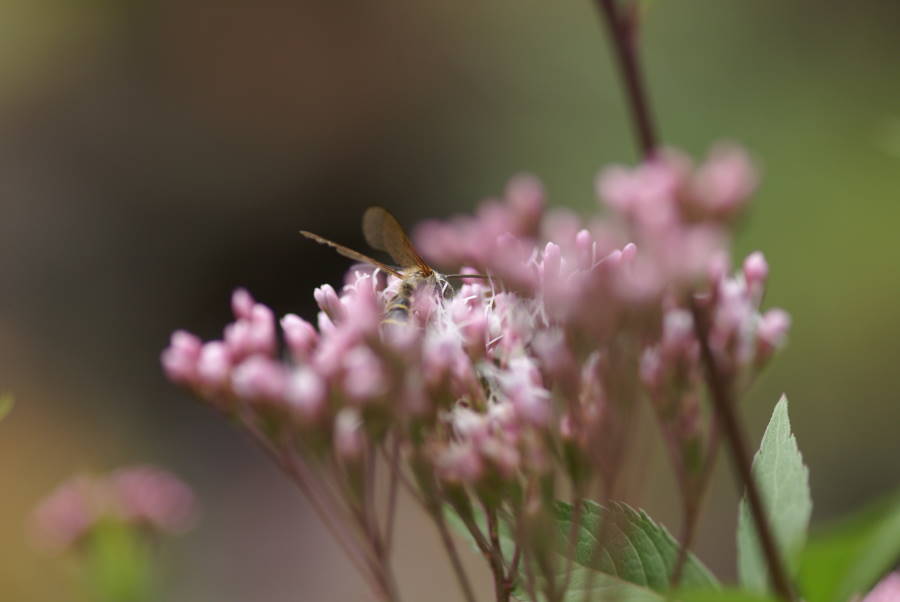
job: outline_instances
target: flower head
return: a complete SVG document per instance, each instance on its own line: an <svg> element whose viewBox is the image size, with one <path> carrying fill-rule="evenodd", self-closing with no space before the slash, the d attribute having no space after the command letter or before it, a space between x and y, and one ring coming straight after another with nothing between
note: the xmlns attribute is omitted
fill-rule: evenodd
<svg viewBox="0 0 900 602"><path fill-rule="evenodd" d="M99 476L77 475L64 482L38 504L31 517L32 532L35 540L41 546L58 551L70 548L89 535L99 523L110 520L137 526L144 526L155 532L177 533L188 527L195 512L194 496L189 487L168 472L152 466L137 466L117 470L107 475Z"/></svg>

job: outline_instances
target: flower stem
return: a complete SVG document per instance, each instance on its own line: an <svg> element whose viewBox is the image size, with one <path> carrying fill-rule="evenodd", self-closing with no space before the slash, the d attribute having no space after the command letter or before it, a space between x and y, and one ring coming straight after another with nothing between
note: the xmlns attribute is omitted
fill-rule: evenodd
<svg viewBox="0 0 900 602"><path fill-rule="evenodd" d="M647 93L641 73L635 40L636 19L633 14L629 16L619 10L615 0L596 0L597 7L602 16L608 30L621 74L624 82L636 135L643 158L652 158L658 142L654 120L651 112Z"/></svg>
<svg viewBox="0 0 900 602"><path fill-rule="evenodd" d="M706 317L695 300L691 299L690 307L693 316L695 332L700 345L702 359L715 411L741 485L745 488L751 511L764 555L768 566L770 581L775 592L782 600L795 601L791 585L784 567L759 491L752 473L751 461L743 431L736 415L734 401L727 378L718 367L708 341L709 327Z"/></svg>
<svg viewBox="0 0 900 602"><path fill-rule="evenodd" d="M448 529L440 506L433 513L433 517L439 533L442 543L449 558L466 602L475 602L476 600L471 584L466 573L451 535Z"/></svg>

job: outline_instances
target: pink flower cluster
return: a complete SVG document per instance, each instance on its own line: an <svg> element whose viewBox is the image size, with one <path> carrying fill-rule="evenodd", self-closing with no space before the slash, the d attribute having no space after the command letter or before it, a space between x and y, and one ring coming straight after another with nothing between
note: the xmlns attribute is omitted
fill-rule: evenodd
<svg viewBox="0 0 900 602"><path fill-rule="evenodd" d="M157 532L174 533L184 530L189 524L194 512L194 497L189 487L168 472L151 466L137 466L117 470L105 476L76 475L61 484L37 506L32 516L32 530L37 543L53 550L66 549L86 537L98 523L109 520L145 527Z"/></svg>
<svg viewBox="0 0 900 602"><path fill-rule="evenodd" d="M521 434L527 425L546 425L550 418L550 400L535 359L525 350L536 322L528 303L512 294L498 292L484 282L467 282L448 299L438 290L426 287L415 294L409 325L382 325L385 305L395 292L396 281L387 286L366 270L354 270L340 294L327 284L314 290L320 309L317 328L293 313L280 319L290 361L280 361L275 350L275 319L267 308L254 302L246 291L237 290L233 297L235 321L226 327L223 339L204 343L189 333L178 331L161 357L168 376L226 411L245 412L274 419L285 433L300 434L301 444L329 445L343 462L357 460L368 444L381 442L386 424L395 429L413 425L430 429L432 435L423 444L439 473L449 480L476 480L489 473L511 475L521 466ZM234 337L235 332L248 333L246 337Z"/></svg>
<svg viewBox="0 0 900 602"><path fill-rule="evenodd" d="M736 274L730 274L729 235L757 180L746 154L734 147L718 147L698 166L673 151L633 168L612 167L599 174L596 187L603 212L585 219L568 210L547 211L541 185L529 175L513 178L503 199L486 202L474 216L425 223L414 233L418 249L432 264L487 275L488 279L464 278L457 288L440 274L414 288L407 321L383 318L401 289L401 280L360 265L351 269L340 293L326 283L313 291L320 311L315 325L292 313L280 319L285 351L280 354L274 313L240 289L232 297L233 319L219 340L205 342L184 331L175 332L161 360L168 377L241 422L320 504L324 516L335 505L328 495L336 490L366 536L371 554L381 556L377 524L369 515L377 455L391 459L393 470L432 513L448 501L463 514L469 502L508 510L513 517L551 507L556 483L584 492L598 481L613 482L628 435L629 414L641 398L651 399L685 482L687 460L702 444L699 403L703 381L696 315L707 325L707 344L726 383L736 389L748 383L784 341L790 322L783 310L760 311L769 269L761 252L750 255ZM337 482L316 492L316 478Z"/></svg>
<svg viewBox="0 0 900 602"><path fill-rule="evenodd" d="M489 201L475 216L422 224L415 237L422 254L437 265L468 266L491 276L490 282L470 280L454 291L444 280L417 289L408 327L385 328L380 321L400 282L356 267L340 294L327 284L313 292L320 309L317 327L291 313L280 320L290 362L279 359L274 314L243 290L236 291L231 302L236 320L225 328L222 339L205 343L185 332L176 332L161 358L167 374L222 409L266 417L306 444L329 447L343 460L359 457L366 444L379 444L390 431L408 441L410 428L416 428L417 442L441 476L450 481L473 483L488 477L517 478L519 470L547 470L558 446L574 442L589 456L597 452L590 446L609 424L614 404L632 403L638 384L691 434L696 428L699 373L697 342L686 301L693 294L711 319L710 344L728 373L743 381L752 376L784 339L790 321L780 309L759 314L768 268L760 252L749 256L738 276L728 276L728 232L755 187L755 174L742 150L721 146L696 169L685 156L670 151L636 168L614 167L601 172L596 188L610 215L585 221L568 211L545 211L542 187L533 177L519 176L509 184L504 201Z"/></svg>

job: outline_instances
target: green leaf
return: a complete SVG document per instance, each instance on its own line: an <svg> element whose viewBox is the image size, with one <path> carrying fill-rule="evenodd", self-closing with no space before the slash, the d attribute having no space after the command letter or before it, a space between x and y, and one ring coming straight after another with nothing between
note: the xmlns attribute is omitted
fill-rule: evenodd
<svg viewBox="0 0 900 602"><path fill-rule="evenodd" d="M634 509L623 503L613 502L608 510L593 502L588 501L584 504L578 530L575 551L575 561L580 565L592 568L638 585L646 586L657 591L667 591L676 564L680 545L665 528L651 519L644 511ZM683 571L681 583L686 587L695 588L717 587L718 583L710 571L692 554L688 555ZM562 541L567 541L572 529L573 509L571 505L557 501L556 508L557 521ZM603 537L602 548L596 548L598 534ZM609 521L605 527L601 524L604 519ZM561 549L563 553L568 554L568 549Z"/></svg>
<svg viewBox="0 0 900 602"><path fill-rule="evenodd" d="M679 545L666 529L651 519L645 512L634 509L623 503L612 503L609 511L595 502L587 501L583 507L576 541L573 570L565 600L581 600L586 587L590 587L592 600L621 599L626 601L661 600L657 593L668 589L671 575L677 560ZM559 537L555 544L559 559L554 564L559 582L563 582L569 550L568 540L572 527L572 505L558 501L553 509ZM688 588L719 588L716 579L696 557L689 553L682 575L682 583ZM500 520L500 539L505 558L511 558L514 547L509 526ZM461 518L447 505L447 521L477 549ZM475 520L482 532L486 533L484 513L476 512ZM526 576L523 572L516 595L523 599ZM602 547L595 550L597 537L601 532L604 539ZM605 528L600 525L604 519L609 521ZM596 574L592 579L587 576L592 572Z"/></svg>
<svg viewBox="0 0 900 602"><path fill-rule="evenodd" d="M88 541L88 570L87 574L88 584L94 598L100 602L147 602L152 599L151 551L139 532L134 527L111 521L102 523L94 528Z"/></svg>
<svg viewBox="0 0 900 602"><path fill-rule="evenodd" d="M733 589L715 590L704 589L706 590L682 590L673 595L670 599L680 602L779 602L776 598L771 597L756 593Z"/></svg>
<svg viewBox="0 0 900 602"><path fill-rule="evenodd" d="M777 544L792 576L796 575L798 556L805 543L812 507L809 485L808 469L804 464L795 439L792 433L788 413L788 399L783 396L776 406L753 461L752 470ZM760 592L769 591L767 565L759 544L755 525L746 496L740 502L737 536L738 568L740 582L744 589Z"/></svg>
<svg viewBox="0 0 900 602"><path fill-rule="evenodd" d="M585 590L589 589L591 602L664 602L665 598L650 589L633 584L618 577L576 564L573 566L568 586L561 602L583 602ZM448 523L470 543L474 550L478 551L477 545L457 512L449 505L445 505L445 517ZM515 548L510 528L506 521L500 520L498 529L501 546L505 558L511 558ZM520 566L518 582L513 596L519 600L530 600L526 584L528 579L524 562ZM557 559L554 563L557 573L555 580L559 583L563 582L567 565L566 559L561 555L550 554ZM479 508L473 508L476 523L483 533L487 533L485 515ZM542 579L536 576L537 602L546 602L546 598L542 592Z"/></svg>
<svg viewBox="0 0 900 602"><path fill-rule="evenodd" d="M581 566L573 568L569 586L562 598L562 602L583 602L586 590L590 592L589 601L594 602L664 602L665 598L658 593L644 587L638 586L610 575ZM520 598L524 593L520 590L517 594ZM592 578L589 573L594 573Z"/></svg>
<svg viewBox="0 0 900 602"><path fill-rule="evenodd" d="M14 400L12 396L8 394L3 394L5 395L0 395L0 421L2 421L10 412L13 408L14 404Z"/></svg>
<svg viewBox="0 0 900 602"><path fill-rule="evenodd" d="M842 602L867 591L900 560L900 490L869 506L861 511L826 528L811 538L800 558L800 582L803 595L811 602Z"/></svg>

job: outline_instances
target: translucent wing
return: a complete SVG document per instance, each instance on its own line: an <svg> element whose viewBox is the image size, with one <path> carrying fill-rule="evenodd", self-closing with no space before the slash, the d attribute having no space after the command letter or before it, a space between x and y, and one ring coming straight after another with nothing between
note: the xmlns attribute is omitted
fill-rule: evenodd
<svg viewBox="0 0 900 602"><path fill-rule="evenodd" d="M384 208L375 206L367 209L363 217L363 233L368 244L375 249L387 252L402 268L417 267L427 276L431 274L432 270L416 252L397 219Z"/></svg>
<svg viewBox="0 0 900 602"><path fill-rule="evenodd" d="M404 276L395 269L376 260L351 249L310 232L301 230L300 234L317 242L334 248L337 252L343 256L362 263L367 263L399 278Z"/></svg>

